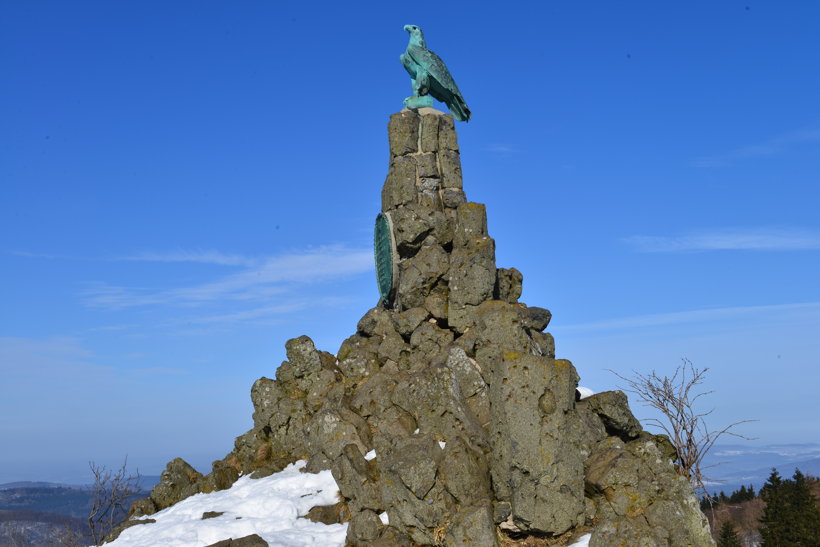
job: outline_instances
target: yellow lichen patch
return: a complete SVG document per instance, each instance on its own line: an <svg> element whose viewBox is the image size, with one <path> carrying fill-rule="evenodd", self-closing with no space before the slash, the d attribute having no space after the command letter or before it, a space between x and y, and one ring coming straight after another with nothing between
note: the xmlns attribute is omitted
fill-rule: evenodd
<svg viewBox="0 0 820 547"><path fill-rule="evenodd" d="M494 243L493 239L487 236L483 236L481 237L475 237L470 240L471 246L477 249L480 249Z"/></svg>
<svg viewBox="0 0 820 547"><path fill-rule="evenodd" d="M436 545L445 545L446 531L446 525L441 525L433 529L433 538Z"/></svg>
<svg viewBox="0 0 820 547"><path fill-rule="evenodd" d="M283 390L286 396L291 399L304 399L307 394L296 386L294 385L283 385Z"/></svg>
<svg viewBox="0 0 820 547"><path fill-rule="evenodd" d="M482 314L496 312L502 312L506 310L510 305L509 303L499 300L487 300L479 304L479 314Z"/></svg>
<svg viewBox="0 0 820 547"><path fill-rule="evenodd" d="M630 517L634 517L642 515L646 509L644 501L637 492L633 492L629 497L627 506L626 515Z"/></svg>
<svg viewBox="0 0 820 547"><path fill-rule="evenodd" d="M459 205L457 209L474 210L472 211L479 210L485 210L485 205L480 203L472 202L467 202Z"/></svg>
<svg viewBox="0 0 820 547"><path fill-rule="evenodd" d="M255 462L265 461L270 459L272 455L272 445L268 443L264 443L258 447L255 453L254 458Z"/></svg>
<svg viewBox="0 0 820 547"><path fill-rule="evenodd" d="M241 472L242 466L238 458L235 454L231 453L228 457L226 461L228 465L236 470Z"/></svg>

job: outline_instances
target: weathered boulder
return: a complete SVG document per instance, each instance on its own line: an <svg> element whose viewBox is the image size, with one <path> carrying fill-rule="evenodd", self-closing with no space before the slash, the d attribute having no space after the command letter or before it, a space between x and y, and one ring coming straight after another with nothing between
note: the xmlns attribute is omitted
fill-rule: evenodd
<svg viewBox="0 0 820 547"><path fill-rule="evenodd" d="M334 524L348 522L350 519L350 511L347 504L341 501L333 505L323 506L316 506L310 509L307 514L302 517L311 521L326 524Z"/></svg>
<svg viewBox="0 0 820 547"><path fill-rule="evenodd" d="M583 461L578 455L582 430L579 417L573 411L577 375L570 362L503 350L490 365L493 371L490 387L492 464L491 468L497 500L510 503L509 521L519 530L552 535L560 535L584 522L584 502Z"/></svg>
<svg viewBox="0 0 820 547"><path fill-rule="evenodd" d="M160 481L152 490L150 496L156 511L167 508L181 500L199 492L198 482L203 476L181 458L176 458L167 464L166 469L161 473Z"/></svg>
<svg viewBox="0 0 820 547"><path fill-rule="evenodd" d="M454 346L450 349L445 366L450 369L458 386L460 396L467 409L472 415L477 423L486 431L490 421L490 403L488 393L488 385L481 374L481 370L478 364L473 358L469 357L463 348Z"/></svg>
<svg viewBox="0 0 820 547"><path fill-rule="evenodd" d="M379 538L369 543L369 547L415 547L415 545L411 539L405 534L400 531L395 527L391 526L385 526ZM347 542L350 542L349 537Z"/></svg>
<svg viewBox="0 0 820 547"><path fill-rule="evenodd" d="M369 431L365 432L366 425L357 429L356 423L363 419L351 411L346 417L338 401L329 402L327 407L316 413L306 425L304 429L306 437L306 445L309 455L309 462L308 471L318 471L330 468L330 463L340 456L347 445L357 446L363 453L367 451L366 443L361 439L365 434L369 439Z"/></svg>
<svg viewBox="0 0 820 547"><path fill-rule="evenodd" d="M481 506L473 506L463 507L454 515L446 532L444 543L449 546L460 547L484 546L489 547L498 545L498 541L495 528L492 524L492 509L490 505L486 504Z"/></svg>
<svg viewBox="0 0 820 547"><path fill-rule="evenodd" d="M394 159L391 165L389 172L382 191L382 208L385 210L393 209L406 204L415 203L418 198L417 196L415 175L416 165L412 158L403 156Z"/></svg>
<svg viewBox="0 0 820 547"><path fill-rule="evenodd" d="M333 463L332 472L341 494L348 502L351 511L355 513L367 509L380 513L384 511L384 506L379 485L379 473L375 463L366 460L356 445L350 444L343 449L343 454Z"/></svg>
<svg viewBox="0 0 820 547"><path fill-rule="evenodd" d="M491 238L485 236L471 239L462 246L454 248L451 258L451 266L449 276L448 322L458 333L462 333L469 327L475 325L476 309L481 303L491 300L496 280L495 253L495 244Z"/></svg>
<svg viewBox="0 0 820 547"><path fill-rule="evenodd" d="M144 519L126 520L114 527L108 535L104 539L104 543L112 542L118 538L123 531L134 526L157 523L155 519L146 518Z"/></svg>
<svg viewBox="0 0 820 547"><path fill-rule="evenodd" d="M585 403L589 409L600 417L607 431L611 435L620 437L626 440L635 439L642 432L642 427L629 408L627 397L622 391L608 391L595 394L585 399Z"/></svg>
<svg viewBox="0 0 820 547"><path fill-rule="evenodd" d="M227 460L218 460L212 463L212 472L199 480L199 491L207 493L214 491L223 490L229 488L240 476L239 470Z"/></svg>
<svg viewBox="0 0 820 547"><path fill-rule="evenodd" d="M395 156L402 156L418 152L420 117L416 112L406 110L391 116L388 126L388 135L391 154Z"/></svg>
<svg viewBox="0 0 820 547"><path fill-rule="evenodd" d="M380 537L385 527L378 515L373 511L365 509L359 512L353 516L349 524L346 544L357 547L363 547L371 545Z"/></svg>
<svg viewBox="0 0 820 547"><path fill-rule="evenodd" d="M513 303L517 302L522 293L523 277L520 271L514 268L507 269L503 268L497 269L495 293L494 293L495 299Z"/></svg>
<svg viewBox="0 0 820 547"><path fill-rule="evenodd" d="M380 461L382 497L387 507L387 512L391 526L397 526L406 533L414 542L424 545L432 545L438 543L435 530L449 520L449 516L456 504L454 499L437 477L440 462L443 457L443 451L432 436L419 434L391 442L386 439L376 445Z"/></svg>
<svg viewBox="0 0 820 547"><path fill-rule="evenodd" d="M430 317L430 312L423 307L414 307L406 310L400 313L396 313L391 315L393 322L398 333L402 336L405 341L409 342L412 334L421 323Z"/></svg>
<svg viewBox="0 0 820 547"><path fill-rule="evenodd" d="M591 547L618 545L713 545L707 520L699 508L698 502L687 479L676 473L671 461L665 457L655 436L644 433L634 440L626 443L618 437L609 437L601 441L586 462L586 488L594 500L597 523L590 542Z"/></svg>
<svg viewBox="0 0 820 547"><path fill-rule="evenodd" d="M447 274L449 266L449 255L440 245L429 245L421 248L416 255L402 262L400 266L399 281L397 292L397 299L402 309L423 308L427 297L431 295L436 287L440 284Z"/></svg>
<svg viewBox="0 0 820 547"><path fill-rule="evenodd" d="M252 534L241 538L233 539L233 538L221 541L209 545L206 547L268 547L269 544L260 536L257 534Z"/></svg>

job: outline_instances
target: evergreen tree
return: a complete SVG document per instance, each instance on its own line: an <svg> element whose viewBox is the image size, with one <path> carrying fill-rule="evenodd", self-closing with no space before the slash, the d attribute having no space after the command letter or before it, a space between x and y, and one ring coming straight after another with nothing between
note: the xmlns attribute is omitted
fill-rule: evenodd
<svg viewBox="0 0 820 547"><path fill-rule="evenodd" d="M797 468L786 495L795 517L791 535L799 545L820 545L820 511L817 506L817 502L811 492L810 486L806 478Z"/></svg>
<svg viewBox="0 0 820 547"><path fill-rule="evenodd" d="M797 469L792 480L783 480L774 468L767 482L761 489L760 496L766 504L759 529L763 540L763 547L820 547L820 513L806 477Z"/></svg>
<svg viewBox="0 0 820 547"><path fill-rule="evenodd" d="M717 547L742 547L743 544L737 534L735 526L731 520L728 520L722 525L717 543Z"/></svg>
<svg viewBox="0 0 820 547"><path fill-rule="evenodd" d="M748 499L748 493L746 489L745 485L742 485L739 490L732 492L729 498L730 503L739 503Z"/></svg>
<svg viewBox="0 0 820 547"><path fill-rule="evenodd" d="M789 518L785 495L785 490L782 479L777 470L773 468L769 477L760 491L760 496L766 505L760 520L761 525L759 531L762 537L764 547L775 547L783 545L782 541L785 540Z"/></svg>
<svg viewBox="0 0 820 547"><path fill-rule="evenodd" d="M700 498L700 508L702 512L704 512L709 509L715 504L715 500L707 494Z"/></svg>

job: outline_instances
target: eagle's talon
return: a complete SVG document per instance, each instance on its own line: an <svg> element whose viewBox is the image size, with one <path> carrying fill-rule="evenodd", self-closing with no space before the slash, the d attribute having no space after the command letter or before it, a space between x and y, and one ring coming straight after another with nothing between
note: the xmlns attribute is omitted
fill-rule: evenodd
<svg viewBox="0 0 820 547"><path fill-rule="evenodd" d="M429 95L423 96L414 95L404 99L404 103L405 107L412 109L416 109L426 107L433 108L433 100Z"/></svg>

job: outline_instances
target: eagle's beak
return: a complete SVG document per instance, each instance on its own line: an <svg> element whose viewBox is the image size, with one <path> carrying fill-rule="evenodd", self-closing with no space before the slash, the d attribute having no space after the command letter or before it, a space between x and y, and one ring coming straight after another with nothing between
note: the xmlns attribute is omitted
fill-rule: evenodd
<svg viewBox="0 0 820 547"><path fill-rule="evenodd" d="M404 25L403 29L408 32L410 32L411 28L411 25Z"/></svg>

